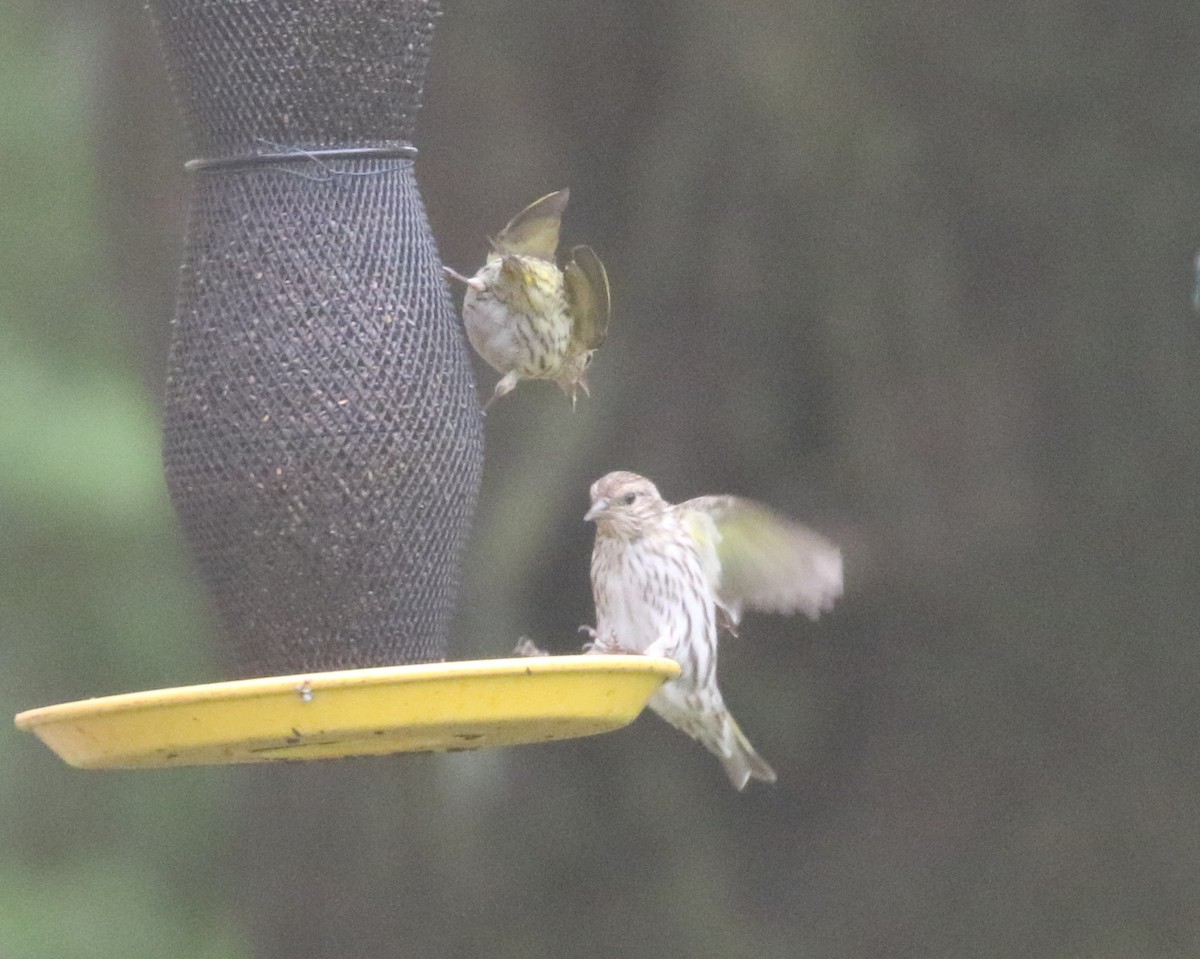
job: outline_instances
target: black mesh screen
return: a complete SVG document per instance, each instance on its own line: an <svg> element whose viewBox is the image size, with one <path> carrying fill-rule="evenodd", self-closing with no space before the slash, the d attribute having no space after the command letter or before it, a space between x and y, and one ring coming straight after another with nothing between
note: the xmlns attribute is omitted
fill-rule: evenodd
<svg viewBox="0 0 1200 959"><path fill-rule="evenodd" d="M166 47L169 64L195 143L203 156L244 153L262 138L276 143L308 147L376 145L412 141L438 5L430 0L154 0L151 6Z"/></svg>
<svg viewBox="0 0 1200 959"><path fill-rule="evenodd" d="M461 548L470 523L482 462L482 424L469 362L409 159L308 159L198 171L170 355L164 451L168 484L184 530L225 625L237 676L391 664L444 658ZM211 159L315 149L400 146L409 139L419 102L435 7L405 0L157 0L153 7L200 157Z"/></svg>

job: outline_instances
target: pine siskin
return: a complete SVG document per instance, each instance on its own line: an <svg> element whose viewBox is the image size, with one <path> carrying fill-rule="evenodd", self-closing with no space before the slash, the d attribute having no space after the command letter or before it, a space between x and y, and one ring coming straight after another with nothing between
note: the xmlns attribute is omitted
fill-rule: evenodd
<svg viewBox="0 0 1200 959"><path fill-rule="evenodd" d="M446 275L466 285L462 311L468 338L481 357L503 375L483 409L512 390L521 379L547 379L555 381L575 406L578 390L588 393L586 371L594 352L606 338L610 314L610 294L605 268L590 246L576 246L564 270L555 263L561 220L570 195L566 188L537 200L515 216L491 242L492 250L482 268L470 279L447 267Z"/></svg>
<svg viewBox="0 0 1200 959"><path fill-rule="evenodd" d="M591 577L597 620L591 652L633 652L673 658L683 671L654 694L648 705L660 716L717 755L736 789L741 790L751 777L773 783L777 774L755 751L726 708L716 680L718 627L736 630L744 608L783 613L803 612L814 620L843 593L841 552L822 536L751 501L728 496L705 496L674 505L665 502L651 481L631 472L612 472L591 485L591 506L584 519L597 522Z"/></svg>

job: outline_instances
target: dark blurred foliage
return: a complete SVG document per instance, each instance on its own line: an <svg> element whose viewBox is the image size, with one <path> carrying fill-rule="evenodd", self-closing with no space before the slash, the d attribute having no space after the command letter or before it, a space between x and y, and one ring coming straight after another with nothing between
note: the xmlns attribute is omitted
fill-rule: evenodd
<svg viewBox="0 0 1200 959"><path fill-rule="evenodd" d="M714 2L446 0L419 128L419 174L445 261L472 271L490 234L533 197L571 185L565 240L593 244L610 269L615 303L612 336L592 367L593 396L574 413L550 384L525 384L490 413L484 495L470 552L454 656L504 655L522 633L567 652L588 620L586 488L614 467L644 471L673 499L719 490L753 496L814 523L846 546L848 591L841 609L819 624L755 616L723 650L723 687L745 730L781 773L778 787L732 794L714 759L650 715L611 737L487 754L377 759L279 768L106 774L69 771L29 736L0 733L0 955L17 957L498 956L1025 957L1111 959L1195 956L1200 949L1200 650L1200 502L1200 399L1190 260L1200 241L1200 12L1194 4ZM208 678L217 644L161 487L155 419L187 184L179 166L188 154L149 22L137 3L15 2L0 10L0 398L0 705L8 712L66 699Z"/></svg>

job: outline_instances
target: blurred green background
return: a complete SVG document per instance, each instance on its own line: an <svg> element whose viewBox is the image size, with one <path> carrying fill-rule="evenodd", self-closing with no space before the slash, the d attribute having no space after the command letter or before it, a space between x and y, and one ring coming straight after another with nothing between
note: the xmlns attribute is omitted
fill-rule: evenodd
<svg viewBox="0 0 1200 959"><path fill-rule="evenodd" d="M846 546L848 593L840 610L819 624L758 616L722 648L723 688L744 729L781 774L778 787L733 794L714 759L650 715L611 737L488 754L378 759L287 768L89 774L68 769L32 738L0 724L0 956L10 959L369 956L1007 957L1133 959L1200 955L1200 648L1200 394L1190 260L1200 241L1200 10L1194 3L956 2L446 0L420 122L418 173L445 262L473 271L489 235L532 198L571 185L565 240L592 244L606 261L614 288L613 334L592 369L593 396L573 416L553 386L528 383L489 414L487 465L452 656L502 655L522 633L565 652L589 619L587 484L614 467L648 473L672 500L718 490L753 496L814 523ZM139 3L13 0L0 9L0 714L74 698L212 678L218 642L165 497L158 456L158 407L186 196L186 147L147 15Z"/></svg>

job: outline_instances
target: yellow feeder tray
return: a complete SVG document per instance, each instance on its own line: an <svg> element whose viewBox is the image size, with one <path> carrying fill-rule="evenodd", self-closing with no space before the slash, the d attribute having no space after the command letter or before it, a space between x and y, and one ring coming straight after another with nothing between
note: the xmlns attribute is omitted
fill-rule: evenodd
<svg viewBox="0 0 1200 959"><path fill-rule="evenodd" d="M109 696L28 710L15 716L17 728L33 732L66 762L80 768L132 768L318 759L410 751L466 750L573 738L619 729L634 720L659 685L679 674L679 665L672 660L631 655L577 655L472 661L371 668L234 681Z"/></svg>

